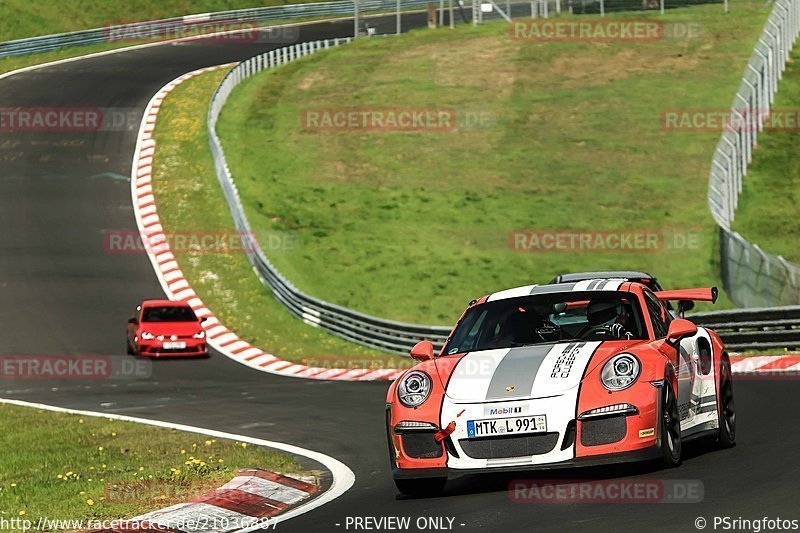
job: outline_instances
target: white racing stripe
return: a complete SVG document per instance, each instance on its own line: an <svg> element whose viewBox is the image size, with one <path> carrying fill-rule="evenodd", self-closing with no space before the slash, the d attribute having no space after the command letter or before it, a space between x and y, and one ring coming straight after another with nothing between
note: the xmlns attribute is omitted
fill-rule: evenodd
<svg viewBox="0 0 800 533"><path fill-rule="evenodd" d="M505 299L510 298L520 297L529 295L531 291L536 285L529 285L505 290L494 293L487 298L487 302Z"/></svg>
<svg viewBox="0 0 800 533"><path fill-rule="evenodd" d="M595 342L559 344L554 347L545 358L536 375L531 393L539 397L553 396L578 386L589 363L594 353L601 342ZM572 345L569 350L566 349Z"/></svg>
<svg viewBox="0 0 800 533"><path fill-rule="evenodd" d="M472 400L483 401L486 397L492 379L498 366L511 349L502 349L481 351L467 354L459 361L454 370L447 386L447 395L456 400Z"/></svg>
<svg viewBox="0 0 800 533"><path fill-rule="evenodd" d="M331 472L332 482L328 490L306 503L270 519L270 524L276 524L306 513L334 500L346 492L354 483L356 475L343 463L334 458L321 453L288 444L214 430L163 421L147 419L123 415L72 409L32 402L0 398L0 403L82 416L112 419L200 434L213 437L238 441L265 447L308 458L321 464ZM263 528L263 523L239 530L242 533Z"/></svg>

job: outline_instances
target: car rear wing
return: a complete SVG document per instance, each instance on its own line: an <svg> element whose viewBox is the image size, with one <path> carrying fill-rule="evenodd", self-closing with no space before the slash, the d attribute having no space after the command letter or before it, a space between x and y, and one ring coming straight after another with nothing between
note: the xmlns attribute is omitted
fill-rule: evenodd
<svg viewBox="0 0 800 533"><path fill-rule="evenodd" d="M654 293L661 301L674 301L678 302L697 301L708 301L715 303L718 296L718 291L717 287L712 287L708 288L684 289L660 291Z"/></svg>

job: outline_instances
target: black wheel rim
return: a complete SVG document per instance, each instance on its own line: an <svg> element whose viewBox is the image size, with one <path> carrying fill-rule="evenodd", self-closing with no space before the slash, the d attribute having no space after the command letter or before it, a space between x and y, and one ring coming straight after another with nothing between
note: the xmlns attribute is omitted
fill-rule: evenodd
<svg viewBox="0 0 800 533"><path fill-rule="evenodd" d="M730 371L726 365L722 378L721 393L721 413L726 432L732 439L735 435L736 417L735 412L735 408Z"/></svg>
<svg viewBox="0 0 800 533"><path fill-rule="evenodd" d="M676 458L680 452L680 420L677 402L670 386L665 384L665 396L664 407L662 415L665 431L665 440L671 455Z"/></svg>

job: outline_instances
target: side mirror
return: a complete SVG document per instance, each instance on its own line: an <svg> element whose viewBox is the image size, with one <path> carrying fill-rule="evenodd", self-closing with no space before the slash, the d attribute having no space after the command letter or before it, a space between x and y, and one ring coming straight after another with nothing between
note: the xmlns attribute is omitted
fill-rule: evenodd
<svg viewBox="0 0 800 533"><path fill-rule="evenodd" d="M686 311L687 312L695 308L695 302L690 300L678 301L678 311L682 318Z"/></svg>
<svg viewBox="0 0 800 533"><path fill-rule="evenodd" d="M412 358L420 362L434 359L433 345L430 341L424 340L415 345L411 350L410 354Z"/></svg>
<svg viewBox="0 0 800 533"><path fill-rule="evenodd" d="M208 317L202 317L200 320L200 322L201 324L207 321L208 319Z"/></svg>
<svg viewBox="0 0 800 533"><path fill-rule="evenodd" d="M679 319L675 319L670 323L666 340L670 345L676 345L682 338L693 335L697 333L697 326L688 320L680 318Z"/></svg>
<svg viewBox="0 0 800 533"><path fill-rule="evenodd" d="M136 318L129 318L128 323L130 324L134 324L134 325L138 324L138 319Z"/></svg>

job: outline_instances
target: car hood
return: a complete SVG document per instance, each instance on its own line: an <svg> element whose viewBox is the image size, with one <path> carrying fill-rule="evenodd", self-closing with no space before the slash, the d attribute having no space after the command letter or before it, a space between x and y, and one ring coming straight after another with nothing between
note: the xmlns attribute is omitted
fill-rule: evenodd
<svg viewBox="0 0 800 533"><path fill-rule="evenodd" d="M560 395L578 386L587 370L641 341L596 341L547 344L472 352L462 355L437 358L436 364L440 379L445 386L446 394L452 401L474 403L552 397Z"/></svg>
<svg viewBox="0 0 800 533"><path fill-rule="evenodd" d="M148 332L157 336L161 335L168 336L174 335L183 336L190 336L202 331L201 325L197 322L144 322L140 324L139 329L142 332Z"/></svg>

